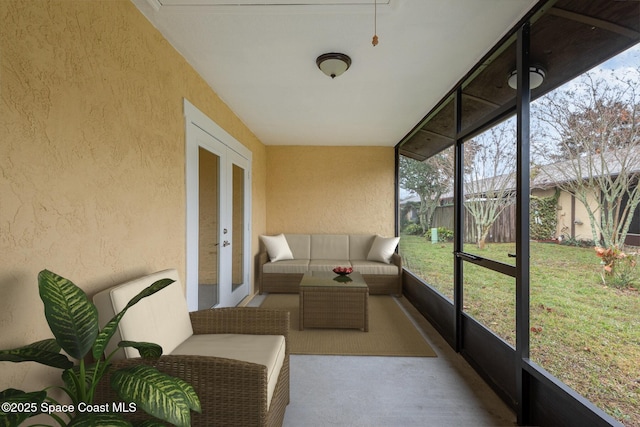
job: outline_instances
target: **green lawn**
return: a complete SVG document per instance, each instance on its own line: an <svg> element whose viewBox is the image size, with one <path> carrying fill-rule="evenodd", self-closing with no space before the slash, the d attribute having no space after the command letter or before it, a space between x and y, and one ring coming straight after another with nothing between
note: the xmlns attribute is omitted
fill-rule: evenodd
<svg viewBox="0 0 640 427"><path fill-rule="evenodd" d="M640 426L640 296L635 288L623 290L603 286L599 274L601 267L593 249L531 242L531 359L627 426ZM465 281L464 310L511 344L515 346L515 279L465 262ZM451 300L453 295L453 246L449 243L432 244L425 239L415 236L403 236L400 242L400 251L405 267L419 276ZM515 244L490 244L484 251L474 253L513 265L514 260L506 255L515 252Z"/></svg>

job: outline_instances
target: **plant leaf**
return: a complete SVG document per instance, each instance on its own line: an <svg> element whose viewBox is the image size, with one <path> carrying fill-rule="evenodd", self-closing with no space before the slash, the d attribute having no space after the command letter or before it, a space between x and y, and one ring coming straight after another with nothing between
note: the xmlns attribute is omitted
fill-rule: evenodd
<svg viewBox="0 0 640 427"><path fill-rule="evenodd" d="M82 359L88 353L98 334L98 313L96 308L83 291L70 281L47 270L43 270L38 274L39 292L45 307L45 315L50 328L62 349L75 359Z"/></svg>
<svg viewBox="0 0 640 427"><path fill-rule="evenodd" d="M181 388L187 400L187 403L190 409L199 413L201 413L201 405L198 397L192 385L185 381L180 378L173 377L177 386Z"/></svg>
<svg viewBox="0 0 640 427"><path fill-rule="evenodd" d="M80 365L76 365L71 368L65 370L62 374L62 378L66 387L69 392L70 397L74 398L74 395L77 399L79 396L79 391L77 388L76 380L80 381L83 379L80 374ZM96 364L85 367L85 371L84 380L86 385L86 389L90 389L92 386L92 382L96 368ZM96 378L96 382L99 382L102 377L101 375ZM78 404L79 402L74 401L74 404Z"/></svg>
<svg viewBox="0 0 640 427"><path fill-rule="evenodd" d="M83 413L72 420L66 427L97 427L101 426L106 427L132 427L132 424L121 417L120 415L111 413Z"/></svg>
<svg viewBox="0 0 640 427"><path fill-rule="evenodd" d="M149 419L135 425L135 427L166 427L166 425L155 419Z"/></svg>
<svg viewBox="0 0 640 427"><path fill-rule="evenodd" d="M31 361L62 369L68 369L74 365L65 355L60 353L60 347L54 339L49 339L37 342L19 348L8 350L0 350L0 361L23 362Z"/></svg>
<svg viewBox="0 0 640 427"><path fill-rule="evenodd" d="M174 282L176 280L165 278L167 279L160 279L141 291L138 295L131 299L122 311L114 316L104 327L98 336L93 347L93 357L97 360L101 358L106 346L114 334L121 319L129 308L136 304L142 299L154 294Z"/></svg>
<svg viewBox="0 0 640 427"><path fill-rule="evenodd" d="M163 351L162 347L159 345L154 343L144 342L124 341L118 342L118 347L130 347L134 348L138 350L142 358L149 359L157 358L161 356Z"/></svg>
<svg viewBox="0 0 640 427"><path fill-rule="evenodd" d="M190 426L190 403L177 379L161 372L154 368L146 365L138 365L132 367L121 369L113 373L111 380L111 385L121 398L126 401L133 401L141 408L151 415L180 427Z"/></svg>
<svg viewBox="0 0 640 427"><path fill-rule="evenodd" d="M21 390L13 389L7 389L0 392L0 402L17 403L21 404L21 411L14 411L6 412L0 409L0 427L11 427L19 425L25 420L40 413L40 404L45 400L47 396L45 391L31 392L27 393ZM32 404L34 411L24 411L26 402Z"/></svg>

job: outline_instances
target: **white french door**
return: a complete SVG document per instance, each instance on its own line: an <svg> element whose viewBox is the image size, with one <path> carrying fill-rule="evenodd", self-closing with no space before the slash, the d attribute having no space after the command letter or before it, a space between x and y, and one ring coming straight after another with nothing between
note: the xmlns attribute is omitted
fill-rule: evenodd
<svg viewBox="0 0 640 427"><path fill-rule="evenodd" d="M250 273L249 255L250 251L250 183L251 153L243 146L185 100L186 131L187 137L186 169L187 193L187 266L186 277L188 306L191 311L215 307L234 307L249 293Z"/></svg>

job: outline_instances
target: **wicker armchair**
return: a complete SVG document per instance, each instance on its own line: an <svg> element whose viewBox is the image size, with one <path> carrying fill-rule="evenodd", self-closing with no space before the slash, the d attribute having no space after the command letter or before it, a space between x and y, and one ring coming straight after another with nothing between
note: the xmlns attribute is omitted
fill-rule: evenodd
<svg viewBox="0 0 640 427"><path fill-rule="evenodd" d="M199 334L229 334L284 335L286 344L286 354L270 404L267 401L267 369L264 365L217 357L174 355L165 355L151 362L138 358L118 360L113 363L115 369L147 362L165 373L184 379L193 386L199 397L202 407L202 413L192 413L192 426L282 426L286 406L289 402L289 349L288 334L290 321L288 312L255 308L221 308L199 311L190 313L194 335ZM116 402L121 401L109 385L110 377L101 382L96 394L96 402ZM146 414L142 411L130 414L132 420L144 419Z"/></svg>

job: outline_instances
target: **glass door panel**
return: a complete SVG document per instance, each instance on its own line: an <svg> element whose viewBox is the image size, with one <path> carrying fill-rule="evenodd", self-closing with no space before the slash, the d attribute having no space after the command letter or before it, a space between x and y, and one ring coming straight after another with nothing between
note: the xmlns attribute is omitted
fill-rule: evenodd
<svg viewBox="0 0 640 427"><path fill-rule="evenodd" d="M516 217L516 146L515 119L511 119L497 125L465 142L464 205L464 252L510 265L515 267Z"/></svg>
<svg viewBox="0 0 640 427"><path fill-rule="evenodd" d="M207 125L203 127L193 122L188 122L187 133L187 162L186 167L187 189L187 246L186 261L187 303L191 311L216 307L235 307L249 294L250 280L250 211L251 155L241 146L236 147L228 135L195 112L195 117ZM225 142L213 135L218 134Z"/></svg>
<svg viewBox="0 0 640 427"><path fill-rule="evenodd" d="M237 306L248 293L249 283L249 260L250 246L249 233L250 213L249 190L250 180L248 159L233 150L227 150L226 156L227 196L226 200L224 238L225 244L223 260L228 277L221 294L221 306Z"/></svg>
<svg viewBox="0 0 640 427"><path fill-rule="evenodd" d="M465 261L464 268L464 298L463 311L471 316L509 344L515 348L515 278L500 273Z"/></svg>
<svg viewBox="0 0 640 427"><path fill-rule="evenodd" d="M219 177L220 173L220 157L200 146L198 150L199 174L199 198L198 233L198 309L206 309L216 306L219 301L219 276L220 254L219 249L220 209L219 205L220 195Z"/></svg>
<svg viewBox="0 0 640 427"><path fill-rule="evenodd" d="M244 219L245 215L245 169L233 163L232 170L232 185L233 189L232 202L232 217L233 221L232 240L232 293L244 283L244 247L243 243L245 239L244 233L245 223Z"/></svg>

